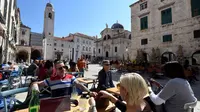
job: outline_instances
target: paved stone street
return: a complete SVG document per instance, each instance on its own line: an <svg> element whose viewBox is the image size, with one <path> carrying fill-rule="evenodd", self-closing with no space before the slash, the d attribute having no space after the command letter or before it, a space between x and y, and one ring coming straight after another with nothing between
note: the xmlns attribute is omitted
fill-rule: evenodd
<svg viewBox="0 0 200 112"><path fill-rule="evenodd" d="M103 68L101 66L96 64L97 65L89 65L89 70L85 72L85 77L90 78L97 78L98 72L99 71ZM199 90L200 86L200 81L198 82L197 82L194 84L192 84L192 87L196 97L198 98L198 104L195 109L195 112L200 112L200 88ZM114 74L113 75L113 79L115 85L117 82L118 82L121 75L120 73L116 73ZM24 94L19 94L18 93L17 98L21 99L22 102L24 98L25 100L26 94L27 93L22 93ZM158 80L156 78L156 80L160 82L160 83L164 85L167 81L167 79L163 78ZM146 75L142 75L146 78L149 76ZM89 85L89 89L91 86L92 85Z"/></svg>

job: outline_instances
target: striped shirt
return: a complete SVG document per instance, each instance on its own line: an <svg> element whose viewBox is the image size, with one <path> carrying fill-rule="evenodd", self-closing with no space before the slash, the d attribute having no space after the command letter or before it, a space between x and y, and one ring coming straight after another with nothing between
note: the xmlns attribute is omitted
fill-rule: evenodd
<svg viewBox="0 0 200 112"><path fill-rule="evenodd" d="M73 75L67 74L66 73L65 77L61 78L58 76L53 77L55 78L49 78L45 80L44 81L45 85L50 87L52 92L52 97L56 97L60 96L71 95L72 90L72 86L76 80L76 79Z"/></svg>

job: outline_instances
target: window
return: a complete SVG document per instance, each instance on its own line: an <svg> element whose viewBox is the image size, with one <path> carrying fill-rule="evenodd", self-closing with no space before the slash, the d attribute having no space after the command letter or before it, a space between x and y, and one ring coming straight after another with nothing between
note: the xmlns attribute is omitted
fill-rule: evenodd
<svg viewBox="0 0 200 112"><path fill-rule="evenodd" d="M79 38L77 38L77 42L79 42Z"/></svg>
<svg viewBox="0 0 200 112"><path fill-rule="evenodd" d="M83 43L85 43L85 40L83 40Z"/></svg>
<svg viewBox="0 0 200 112"><path fill-rule="evenodd" d="M107 35L108 39L111 39L110 35Z"/></svg>
<svg viewBox="0 0 200 112"><path fill-rule="evenodd" d="M142 39L141 41L141 45L145 45L148 44L148 40L146 39Z"/></svg>
<svg viewBox="0 0 200 112"><path fill-rule="evenodd" d="M53 49L56 50L56 48Z"/></svg>
<svg viewBox="0 0 200 112"><path fill-rule="evenodd" d="M171 34L169 35L164 35L163 38L163 42L171 42L172 40L172 35Z"/></svg>
<svg viewBox="0 0 200 112"><path fill-rule="evenodd" d="M100 54L100 50L99 48L99 52Z"/></svg>
<svg viewBox="0 0 200 112"><path fill-rule="evenodd" d="M85 46L83 46L83 52L85 50Z"/></svg>
<svg viewBox="0 0 200 112"><path fill-rule="evenodd" d="M115 47L115 52L117 52L117 47Z"/></svg>
<svg viewBox="0 0 200 112"><path fill-rule="evenodd" d="M79 45L77 45L77 49L79 49Z"/></svg>
<svg viewBox="0 0 200 112"><path fill-rule="evenodd" d="M48 16L51 20L52 18L52 13L49 13Z"/></svg>
<svg viewBox="0 0 200 112"><path fill-rule="evenodd" d="M89 41L89 45L91 45L91 41Z"/></svg>
<svg viewBox="0 0 200 112"><path fill-rule="evenodd" d="M51 33L48 34L51 35Z"/></svg>
<svg viewBox="0 0 200 112"><path fill-rule="evenodd" d="M131 35L130 33L129 38L131 41Z"/></svg>
<svg viewBox="0 0 200 112"><path fill-rule="evenodd" d="M199 3L200 5L200 0L191 0L191 5L192 13L192 17L194 17L200 15L200 7Z"/></svg>
<svg viewBox="0 0 200 112"><path fill-rule="evenodd" d="M86 51L88 51L88 47L86 47Z"/></svg>
<svg viewBox="0 0 200 112"><path fill-rule="evenodd" d="M141 30L147 29L148 27L148 17L147 16L140 19L141 26L140 24L141 27Z"/></svg>
<svg viewBox="0 0 200 112"><path fill-rule="evenodd" d="M22 35L25 35L26 31L24 30L22 30Z"/></svg>
<svg viewBox="0 0 200 112"><path fill-rule="evenodd" d="M61 44L61 47L64 47L64 44Z"/></svg>
<svg viewBox="0 0 200 112"><path fill-rule="evenodd" d="M147 7L147 2L143 2L145 3L140 4L140 10L146 9Z"/></svg>
<svg viewBox="0 0 200 112"><path fill-rule="evenodd" d="M88 41L86 41L86 44L88 44Z"/></svg>
<svg viewBox="0 0 200 112"><path fill-rule="evenodd" d="M106 40L106 36L104 36L103 40Z"/></svg>
<svg viewBox="0 0 200 112"><path fill-rule="evenodd" d="M194 33L194 38L200 38L200 30L195 30Z"/></svg>
<svg viewBox="0 0 200 112"><path fill-rule="evenodd" d="M62 50L63 52L63 49Z"/></svg>
<svg viewBox="0 0 200 112"><path fill-rule="evenodd" d="M168 9L161 11L161 17L162 25L165 24L172 23L172 13L171 8L168 8Z"/></svg>
<svg viewBox="0 0 200 112"><path fill-rule="evenodd" d="M91 51L91 47L89 47L89 51Z"/></svg>
<svg viewBox="0 0 200 112"><path fill-rule="evenodd" d="M57 46L57 43L54 43L54 46Z"/></svg>
<svg viewBox="0 0 200 112"><path fill-rule="evenodd" d="M25 41L23 40L21 40L21 45L25 45Z"/></svg>

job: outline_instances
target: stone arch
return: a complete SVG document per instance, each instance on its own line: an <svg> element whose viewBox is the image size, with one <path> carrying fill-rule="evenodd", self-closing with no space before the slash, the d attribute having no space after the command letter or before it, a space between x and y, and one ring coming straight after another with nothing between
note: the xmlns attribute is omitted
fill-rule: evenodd
<svg viewBox="0 0 200 112"><path fill-rule="evenodd" d="M20 50L16 55L16 62L22 62L20 61L26 62L28 60L29 56L28 51L24 50Z"/></svg>
<svg viewBox="0 0 200 112"><path fill-rule="evenodd" d="M192 65L199 64L200 64L200 50L198 50L193 53L191 59L192 57Z"/></svg>
<svg viewBox="0 0 200 112"><path fill-rule="evenodd" d="M110 57L109 56L109 52L107 50L106 52L106 58Z"/></svg>
<svg viewBox="0 0 200 112"><path fill-rule="evenodd" d="M170 61L175 61L176 59L176 55L172 52L166 51L168 52L164 52L161 56L161 63L163 64Z"/></svg>
<svg viewBox="0 0 200 112"><path fill-rule="evenodd" d="M130 33L129 37L130 41L132 39L131 35Z"/></svg>
<svg viewBox="0 0 200 112"><path fill-rule="evenodd" d="M106 34L103 39L104 40L106 40Z"/></svg>
<svg viewBox="0 0 200 112"><path fill-rule="evenodd" d="M31 59L35 60L36 59L41 59L41 52L38 50L36 49L32 51L31 54Z"/></svg>
<svg viewBox="0 0 200 112"><path fill-rule="evenodd" d="M111 36L109 35L107 35L107 39L111 39Z"/></svg>

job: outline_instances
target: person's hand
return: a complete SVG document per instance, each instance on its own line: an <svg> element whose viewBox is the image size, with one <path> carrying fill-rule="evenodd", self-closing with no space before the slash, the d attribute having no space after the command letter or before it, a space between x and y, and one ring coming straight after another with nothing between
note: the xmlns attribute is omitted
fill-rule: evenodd
<svg viewBox="0 0 200 112"><path fill-rule="evenodd" d="M32 84L31 89L37 91L39 94L40 92L38 85L39 84L34 83L36 84Z"/></svg>
<svg viewBox="0 0 200 112"><path fill-rule="evenodd" d="M103 91L103 90L98 93L101 94L101 98L110 98L111 95L112 97L112 94L111 94L106 91Z"/></svg>
<svg viewBox="0 0 200 112"><path fill-rule="evenodd" d="M153 92L151 86L148 86L149 95L150 94Z"/></svg>
<svg viewBox="0 0 200 112"><path fill-rule="evenodd" d="M92 97L96 97L97 95L97 93L95 92L90 92L90 96Z"/></svg>
<svg viewBox="0 0 200 112"><path fill-rule="evenodd" d="M90 107L91 106L95 106L96 104L95 99L94 101L94 97L91 97L88 102L89 102Z"/></svg>

